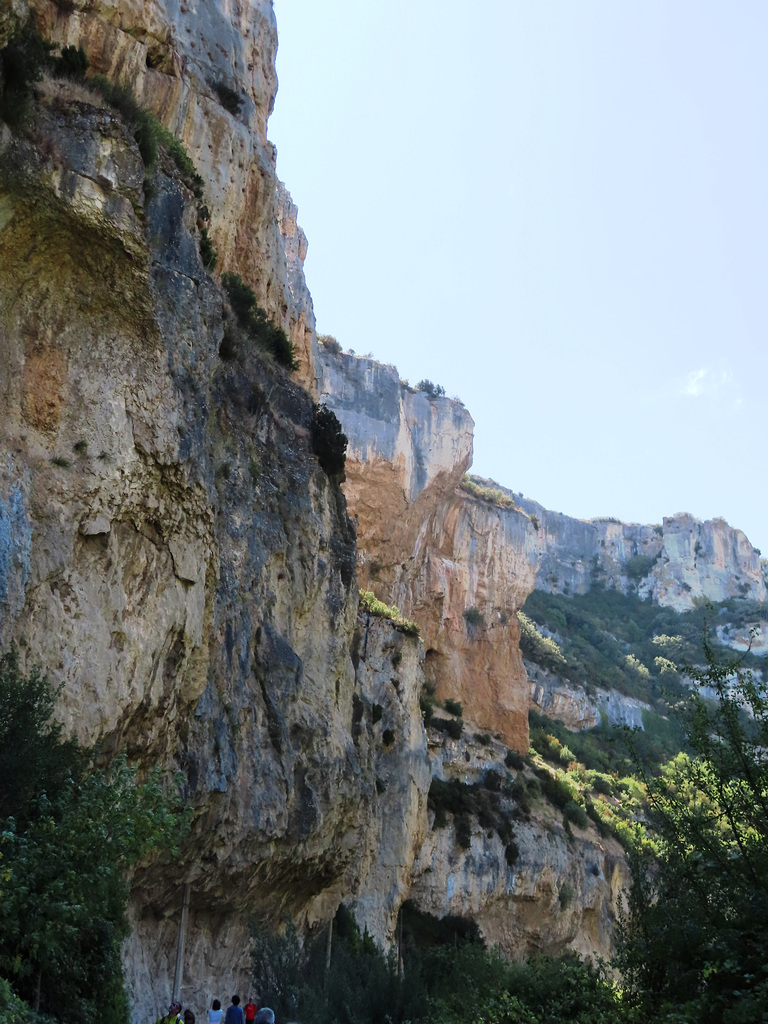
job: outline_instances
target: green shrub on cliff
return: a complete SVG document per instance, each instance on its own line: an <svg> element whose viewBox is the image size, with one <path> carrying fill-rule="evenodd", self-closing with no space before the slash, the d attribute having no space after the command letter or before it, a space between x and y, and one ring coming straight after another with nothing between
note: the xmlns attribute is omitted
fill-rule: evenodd
<svg viewBox="0 0 768 1024"><path fill-rule="evenodd" d="M34 27L29 26L14 36L0 52L0 119L13 128L21 126L27 119L30 109L30 98L32 85L42 77L43 72L49 64L51 47Z"/></svg>
<svg viewBox="0 0 768 1024"><path fill-rule="evenodd" d="M231 307L239 326L247 336L271 354L278 363L289 370L296 370L298 365L295 359L293 347L284 330L270 320L266 311L258 305L254 291L239 275L232 273L224 273L221 278Z"/></svg>
<svg viewBox="0 0 768 1024"><path fill-rule="evenodd" d="M418 624L403 617L396 606L388 606L383 602L377 599L372 592L360 591L360 610L374 616L387 618L391 621L397 630L411 636L420 637L420 628Z"/></svg>
<svg viewBox="0 0 768 1024"><path fill-rule="evenodd" d="M506 509L512 509L516 508L514 500L497 486L491 486L492 481L486 481L481 478L465 474L460 485L461 489L487 504Z"/></svg>
<svg viewBox="0 0 768 1024"><path fill-rule="evenodd" d="M314 404L312 429L313 450L322 468L331 479L338 483L344 482L345 477L346 453L348 440L342 429L341 424L333 411L326 406Z"/></svg>

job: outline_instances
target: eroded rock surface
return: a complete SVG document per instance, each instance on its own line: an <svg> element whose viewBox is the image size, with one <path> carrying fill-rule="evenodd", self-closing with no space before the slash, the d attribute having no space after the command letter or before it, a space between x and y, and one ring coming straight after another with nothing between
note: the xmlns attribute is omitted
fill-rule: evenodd
<svg viewBox="0 0 768 1024"><path fill-rule="evenodd" d="M272 110L277 86L275 67L277 32L272 0L249 0L238 4L179 0L78 0L65 4L47 0L28 0L42 34L56 45L82 47L93 70L132 89L139 103L148 108L182 141L205 183L205 198L211 214L211 234L221 269L235 271L251 286L269 315L285 329L296 350L300 380L311 387L314 380L315 321L310 295L295 273L298 235L289 197L276 176L276 149L267 138L267 120ZM14 0L14 7L22 8L22 0Z"/></svg>
<svg viewBox="0 0 768 1024"><path fill-rule="evenodd" d="M525 787L526 773L507 772L502 748L487 737L482 745L470 738L438 740L433 732L430 750L434 777L476 784L491 775L503 780L499 806L512 829L515 853L508 857L505 842L491 824L472 817L467 848L461 846L454 816L448 815L447 827L435 827L434 812L430 812L430 829L415 866L411 898L419 909L440 918L449 915L475 920L489 945L498 945L509 957L525 957L541 951L556 953L571 949L585 954L609 956L613 948L617 905L627 880L626 860L619 844L613 839L600 837L591 824L582 829L575 826L566 834L562 819L548 803L532 798L530 807L523 811L515 797L506 795L508 785L516 780Z"/></svg>
<svg viewBox="0 0 768 1024"><path fill-rule="evenodd" d="M386 603L394 603L421 626L426 650L426 676L440 698L460 699L471 718L483 727L499 731L511 745L527 751L527 681L518 648L519 632L516 614L533 588L537 562L536 535L529 517L517 510L490 505L463 491L459 486L471 460L473 422L461 403L442 397L434 398L401 384L396 368L351 355L322 350L318 358L318 393L337 414L349 439L345 493L357 525L360 581Z"/></svg>
<svg viewBox="0 0 768 1024"><path fill-rule="evenodd" d="M19 644L24 664L42 664L62 690L59 711L69 732L140 761L182 768L197 821L180 863L150 866L135 877L134 934L125 956L137 1020L167 1002L182 886L191 883L187 1000L205 1006L210 986L234 983L247 957L249 916L312 922L357 888L364 860L381 838L375 826L376 760L370 719L351 655L356 624L355 541L342 495L321 470L312 449L312 404L310 396L260 352L241 346L239 359L220 358L226 312L220 288L201 266L192 197L170 167L158 165L147 188L133 135L113 112L70 98L66 84L39 102L28 135L0 134L0 393L4 413L0 421L0 637Z"/></svg>

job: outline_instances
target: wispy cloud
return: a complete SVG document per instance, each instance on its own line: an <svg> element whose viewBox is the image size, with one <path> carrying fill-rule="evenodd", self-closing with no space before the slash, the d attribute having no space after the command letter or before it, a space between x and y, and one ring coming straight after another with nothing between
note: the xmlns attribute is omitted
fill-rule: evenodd
<svg viewBox="0 0 768 1024"><path fill-rule="evenodd" d="M713 415L734 415L745 411L745 403L742 383L734 372L726 367L715 368L702 366L686 374L681 378L670 377L661 381L655 389L640 394L640 399L644 404L655 406L672 402L679 404L689 400L696 401L699 406L710 408Z"/></svg>
<svg viewBox="0 0 768 1024"><path fill-rule="evenodd" d="M738 385L732 372L728 370L720 370L714 371L707 368L701 368L688 374L684 380L679 390L680 395L692 398L713 398L726 399L741 404L741 399L738 393Z"/></svg>

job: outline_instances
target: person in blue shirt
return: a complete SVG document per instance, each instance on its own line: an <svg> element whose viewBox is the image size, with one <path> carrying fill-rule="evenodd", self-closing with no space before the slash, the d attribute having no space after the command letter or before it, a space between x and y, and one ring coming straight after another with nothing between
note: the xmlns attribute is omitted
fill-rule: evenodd
<svg viewBox="0 0 768 1024"><path fill-rule="evenodd" d="M243 1010L240 1005L240 999L239 995L233 995L230 1007L228 1007L224 1020L224 1024L245 1024L245 1020Z"/></svg>

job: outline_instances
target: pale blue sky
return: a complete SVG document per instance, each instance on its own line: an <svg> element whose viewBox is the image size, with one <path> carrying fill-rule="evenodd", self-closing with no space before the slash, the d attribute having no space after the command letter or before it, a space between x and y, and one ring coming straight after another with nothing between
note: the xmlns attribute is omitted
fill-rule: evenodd
<svg viewBox="0 0 768 1024"><path fill-rule="evenodd" d="M487 0L474 5L442 0L277 0L280 87L268 134L278 147L278 173L291 191L310 244L305 268L320 331L334 334L343 346L393 364L412 384L425 376L462 398L476 421L474 470L568 515L654 522L682 510L704 519L722 515L768 554L765 399L768 364L768 3L696 0Z"/></svg>

